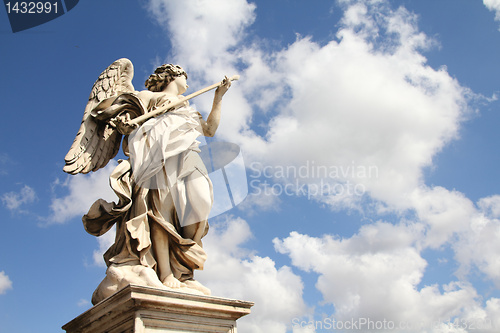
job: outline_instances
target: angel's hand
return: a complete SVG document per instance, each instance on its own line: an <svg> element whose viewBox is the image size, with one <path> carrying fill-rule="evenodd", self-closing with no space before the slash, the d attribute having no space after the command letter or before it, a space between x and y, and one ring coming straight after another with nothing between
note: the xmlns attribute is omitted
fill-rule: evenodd
<svg viewBox="0 0 500 333"><path fill-rule="evenodd" d="M117 116L113 118L109 121L109 124L117 129L120 133L124 135L128 135L139 126L136 124L132 124L130 123L131 119L130 114L126 113L128 114Z"/></svg>
<svg viewBox="0 0 500 333"><path fill-rule="evenodd" d="M231 86L231 81L226 75L223 80L215 92L215 97L213 97L217 100L221 100L224 95L228 90Z"/></svg>

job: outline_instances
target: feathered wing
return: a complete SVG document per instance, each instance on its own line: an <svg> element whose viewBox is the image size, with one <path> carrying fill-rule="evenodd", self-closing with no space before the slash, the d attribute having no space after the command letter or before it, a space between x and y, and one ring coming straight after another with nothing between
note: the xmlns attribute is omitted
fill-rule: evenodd
<svg viewBox="0 0 500 333"><path fill-rule="evenodd" d="M106 166L109 161L116 156L119 150L122 136L118 131L107 123L96 119L91 114L92 110L100 103L127 92L133 92L134 88L132 84L133 72L133 66L130 60L123 58L114 62L105 70L100 75L94 84L86 106L80 128L72 145L65 158L66 164L63 169L66 172L71 174L84 173L97 170Z"/></svg>

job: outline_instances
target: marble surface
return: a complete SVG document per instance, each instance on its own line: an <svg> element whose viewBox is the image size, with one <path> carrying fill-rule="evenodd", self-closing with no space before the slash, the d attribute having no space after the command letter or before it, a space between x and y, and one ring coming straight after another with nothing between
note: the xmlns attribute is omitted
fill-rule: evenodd
<svg viewBox="0 0 500 333"><path fill-rule="evenodd" d="M196 295L142 286L129 285L101 302L63 326L64 330L68 333L99 333L138 332L142 333L151 332L157 333L162 332L212 332L237 333L236 320L250 313L253 302L201 295Z"/></svg>

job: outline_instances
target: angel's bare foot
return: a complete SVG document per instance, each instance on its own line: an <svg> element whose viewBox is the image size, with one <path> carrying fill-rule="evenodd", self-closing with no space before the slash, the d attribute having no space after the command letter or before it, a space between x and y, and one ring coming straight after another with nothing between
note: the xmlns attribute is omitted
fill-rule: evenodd
<svg viewBox="0 0 500 333"><path fill-rule="evenodd" d="M194 289L200 291L205 295L211 295L211 290L208 288L204 286L199 282L193 279L189 280L183 281L188 288Z"/></svg>
<svg viewBox="0 0 500 333"><path fill-rule="evenodd" d="M163 284L164 285L170 288L179 288L187 286L174 277L173 274L171 274L164 278L162 282Z"/></svg>

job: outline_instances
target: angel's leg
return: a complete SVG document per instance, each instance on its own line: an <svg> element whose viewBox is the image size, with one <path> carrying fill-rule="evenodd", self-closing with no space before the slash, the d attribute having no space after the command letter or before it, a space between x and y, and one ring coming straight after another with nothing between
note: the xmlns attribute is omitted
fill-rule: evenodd
<svg viewBox="0 0 500 333"><path fill-rule="evenodd" d="M182 227L182 237L191 239L201 246L202 246L202 238L206 233L208 229L208 223L207 219L212 205L212 198L210 185L205 177L197 170L188 176L185 182L186 186L186 194L188 201L188 207L186 207L186 217L185 219L188 223ZM212 291L191 277L183 282L185 283L188 288L194 289L200 291L206 295L210 295Z"/></svg>
<svg viewBox="0 0 500 333"><path fill-rule="evenodd" d="M202 238L206 233L208 224L207 220L212 204L212 199L210 186L205 176L197 170L190 174L185 181L187 202L186 213L182 230L183 237L194 240L198 245L202 246Z"/></svg>
<svg viewBox="0 0 500 333"><path fill-rule="evenodd" d="M173 276L170 264L169 245L169 241L167 232L163 227L156 223L152 223L151 228L151 233L152 243L153 249L157 263L157 269L159 278L162 283L166 286L172 288L179 288L183 286L181 282Z"/></svg>
<svg viewBox="0 0 500 333"><path fill-rule="evenodd" d="M178 279L174 277L171 267L170 248L171 244L168 233L164 227L155 221L151 221L150 226L150 230L153 253L157 263L157 274L161 282L166 286L172 288L179 288L185 286ZM174 212L172 199L169 191L157 190L150 190L150 197L151 211L167 223L171 220L171 216Z"/></svg>

